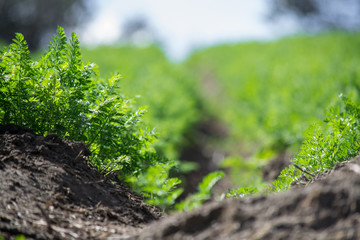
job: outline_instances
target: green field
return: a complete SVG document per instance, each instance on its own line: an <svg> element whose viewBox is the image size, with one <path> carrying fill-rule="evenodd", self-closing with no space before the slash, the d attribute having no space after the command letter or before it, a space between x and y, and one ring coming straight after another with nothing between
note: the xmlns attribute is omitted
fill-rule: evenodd
<svg viewBox="0 0 360 240"><path fill-rule="evenodd" d="M147 105L149 110L145 117L147 125L157 128L159 135L158 149L170 158L177 158L181 149L187 144L186 137L196 123L209 116L215 117L229 132L227 139L212 143L221 148L230 158L225 161L225 165L234 164L240 169L247 169L243 177L235 182L246 185L253 181L261 182L257 176L260 172L259 166L281 152L296 153L303 139L303 133L312 124L325 118L324 112L338 101L338 94L342 93L358 102L360 85L358 79L360 75L360 56L356 50L360 45L360 34L330 33L315 36L295 36L271 42L253 42L234 44L226 44L198 50L182 63L173 65L157 47L140 48L128 47L99 47L95 49L83 49L83 59L97 62L101 73L105 76L118 71L123 77L121 84L122 90L127 96L134 97L141 95L135 100L141 105Z"/></svg>
<svg viewBox="0 0 360 240"><path fill-rule="evenodd" d="M360 34L335 32L310 36L294 36L271 42L252 42L220 45L198 50L181 63L170 62L158 46L139 48L131 46L99 46L95 48L81 47L76 33L68 39L63 29L59 28L48 49L40 58L40 52L29 55L27 44L22 35L17 34L13 44L3 50L0 57L0 124L15 124L32 129L39 134L57 133L60 137L86 142L92 152L91 163L105 174L116 172L121 179L128 182L133 188L148 198L149 202L165 209L191 209L210 197L212 186L224 176L223 169L228 174L227 183L233 190L230 195L241 196L264 189L265 185L261 176L262 170L268 161L280 155L294 156L293 162L314 175L332 168L336 162L347 160L359 153L360 123L359 119L360 69ZM182 191L179 187L184 176L195 169L203 181L198 186L199 192L174 206L175 201ZM274 182L274 191L287 190L292 182L300 180L300 170L292 167L283 171L281 177ZM190 160L199 165L186 163L191 153ZM323 121L327 115L327 125ZM216 171L205 177L211 171Z"/></svg>
<svg viewBox="0 0 360 240"><path fill-rule="evenodd" d="M157 143L157 149L168 157L174 159L178 158L178 153L185 141L184 135L201 117L201 113L199 103L199 87L197 84L197 79L182 66L172 64L167 60L162 52L156 47L141 48L127 47L112 47L105 46L94 49L82 49L83 60L97 63L101 76L106 78L117 72L121 73L121 92L134 100L138 106L145 106L149 109L145 116L145 121L148 126L155 129L159 135L159 140Z"/></svg>
<svg viewBox="0 0 360 240"><path fill-rule="evenodd" d="M269 147L281 151L301 142L303 132L312 122L323 119L325 109L333 104L339 93L343 93L354 99L358 99L360 69L359 64L360 59L357 50L360 46L360 35L334 33L308 37L302 36L288 38L273 42L263 43L249 43L230 45L224 45L198 51L185 64L199 75L205 85L209 83L217 87L213 89L208 88L205 97L212 111L216 112L224 120L231 130L232 135L236 141L249 142L252 146L255 142L257 147Z"/></svg>

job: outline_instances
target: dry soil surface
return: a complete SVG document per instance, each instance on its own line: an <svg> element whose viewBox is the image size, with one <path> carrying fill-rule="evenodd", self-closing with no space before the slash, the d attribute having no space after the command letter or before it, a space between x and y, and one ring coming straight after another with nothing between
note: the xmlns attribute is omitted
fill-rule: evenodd
<svg viewBox="0 0 360 240"><path fill-rule="evenodd" d="M262 239L299 239L310 240L360 239L360 158L359 156L350 161L338 163L333 170L317 176L305 186L297 186L288 192L273 194L266 196L257 196L240 199L209 203L189 213L170 216L150 225L139 234L136 239L249 239L253 240Z"/></svg>
<svg viewBox="0 0 360 240"><path fill-rule="evenodd" d="M288 192L208 203L192 212L161 217L159 209L145 204L142 197L134 194L114 177L105 177L89 166L87 157L91 154L84 143L64 141L54 134L44 137L33 134L30 130L11 125L0 126L0 235L5 239L12 239L21 234L30 239L172 239L328 239L360 239L360 156L350 161L337 164L334 170L317 176L305 186L296 186Z"/></svg>
<svg viewBox="0 0 360 240"><path fill-rule="evenodd" d="M51 134L45 137L36 135L31 131L12 125L0 126L0 236L6 239L11 239L18 235L23 235L27 238L42 239L90 239L125 238L136 233L148 223L159 218L162 213L156 208L146 204L143 198L130 192L128 188L123 185L113 177L106 178L89 166L87 157L91 154L85 144L80 142L71 142L60 139L56 134Z"/></svg>

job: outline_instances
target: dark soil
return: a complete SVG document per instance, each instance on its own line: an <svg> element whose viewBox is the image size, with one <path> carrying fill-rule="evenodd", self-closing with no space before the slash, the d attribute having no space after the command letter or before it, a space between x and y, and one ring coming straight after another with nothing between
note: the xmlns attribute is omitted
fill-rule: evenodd
<svg viewBox="0 0 360 240"><path fill-rule="evenodd" d="M210 202L189 213L175 214L161 218L159 209L145 204L143 198L133 193L113 176L104 177L88 164L89 151L84 143L64 141L54 134L43 137L34 134L29 130L13 126L0 126L0 222L0 235L7 239L13 239L19 234L31 239L183 239L343 239L360 239L360 156L350 161L337 164L333 170L317 175L304 185L296 185L289 192L259 196ZM304 182L309 179L304 175Z"/></svg>
<svg viewBox="0 0 360 240"><path fill-rule="evenodd" d="M227 129L214 118L209 118L194 126L187 137L189 144L181 152L179 159L183 161L193 162L197 164L197 169L181 176L176 176L181 178L183 182L183 186L184 191L178 200L182 200L190 194L196 193L198 190L198 186L205 176L210 173L219 169L219 163L225 157L225 153L215 147L214 143L225 139L228 136ZM227 187L231 186L230 182L226 183L224 178L221 184ZM222 187L219 191L225 192L228 188ZM216 184L220 186L220 183Z"/></svg>
<svg viewBox="0 0 360 240"><path fill-rule="evenodd" d="M12 125L0 126L0 235L7 239L11 239L20 234L28 238L41 239L105 239L111 237L125 237L135 233L146 224L161 217L159 209L146 204L143 198L130 192L128 188L119 182L115 176L106 178L100 174L88 164L88 157L91 153L83 142L71 142L60 139L55 133L44 137L36 135L31 131Z"/></svg>
<svg viewBox="0 0 360 240"><path fill-rule="evenodd" d="M333 170L315 177L315 181L311 181L307 187L296 187L288 192L263 196L258 196L209 203L189 213L174 215L150 225L139 235L135 239L247 239L255 240L260 239L295 239L314 240L360 239L360 156L351 161L338 164Z"/></svg>
<svg viewBox="0 0 360 240"><path fill-rule="evenodd" d="M266 182L270 182L276 179L280 174L283 169L289 166L291 162L290 161L291 158L290 155L285 152L283 152L273 159L268 162L264 168L262 174L263 180Z"/></svg>

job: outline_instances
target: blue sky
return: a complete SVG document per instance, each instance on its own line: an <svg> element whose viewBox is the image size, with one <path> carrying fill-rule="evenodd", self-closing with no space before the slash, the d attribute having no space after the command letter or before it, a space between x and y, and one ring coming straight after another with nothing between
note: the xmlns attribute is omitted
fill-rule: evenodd
<svg viewBox="0 0 360 240"><path fill-rule="evenodd" d="M96 13L93 19L89 23L84 32L80 33L81 41L86 44L110 44L116 42L121 35L122 27L126 21L137 16L142 16L147 19L150 26L162 42L164 49L169 57L176 60L180 60L187 56L192 50L198 47L202 47L227 42L234 42L254 40L270 40L284 35L293 33L296 29L295 22L290 19L284 19L275 24L267 21L266 16L268 9L268 0L164 0L96 0Z"/></svg>

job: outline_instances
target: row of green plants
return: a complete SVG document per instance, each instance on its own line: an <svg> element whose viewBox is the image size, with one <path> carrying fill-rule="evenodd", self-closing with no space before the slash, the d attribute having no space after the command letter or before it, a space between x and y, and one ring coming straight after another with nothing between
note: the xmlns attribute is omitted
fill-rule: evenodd
<svg viewBox="0 0 360 240"><path fill-rule="evenodd" d="M299 152L295 156L292 160L292 165L282 171L280 176L272 183L274 191L281 191L288 190L292 184L307 184L307 179L310 179L317 175L333 168L336 163L346 161L358 155L360 150L360 106L356 104L344 96L340 95L341 101L337 106L330 108L324 121L328 125L328 129L318 123L311 126L306 132L304 141Z"/></svg>
<svg viewBox="0 0 360 240"><path fill-rule="evenodd" d="M185 133L191 130L192 126L201 120L201 102L199 90L200 89L194 76L189 73L183 66L171 63L157 46L151 46L139 48L129 45L124 46L120 45L116 46L99 46L95 48L82 48L82 57L85 61L96 62L99 67L102 77L107 77L119 72L121 73L121 92L127 96L136 100L135 106L146 106L149 110L142 120L148 125L153 126L160 137L154 145L158 153L162 154L172 159L177 159L182 148L186 143Z"/></svg>
<svg viewBox="0 0 360 240"><path fill-rule="evenodd" d="M354 101L359 102L360 57L355 50L360 46L360 34L354 33L331 32L313 36L294 36L271 42L254 42L235 44L226 44L198 50L185 62L186 68L199 76L204 90L202 97L207 104L206 111L217 115L222 123L229 128L229 136L223 148L231 157L224 160L221 166L235 170L230 170L235 185L247 186L262 185L261 174L263 165L280 153L295 154L304 140L306 129L315 122L325 117L324 110L337 103L337 95L343 93ZM247 172L240 172L245 168ZM234 168L230 166L239 166Z"/></svg>
<svg viewBox="0 0 360 240"><path fill-rule="evenodd" d="M324 117L324 110L336 102L336 96L341 92L358 102L360 86L356 80L360 74L359 59L355 50L360 44L360 34L334 33L311 36L297 36L267 43L254 42L222 45L199 50L182 64L170 64L156 45L138 49L130 46L105 46L92 49L84 49L84 59L96 60L105 74L111 74L119 70L122 74L122 90L131 96L142 95L137 101L148 106L151 110L145 117L146 121L156 127L159 132L160 140L157 145L158 150L173 159L177 158L181 149L186 143L185 135L191 135L192 127L205 116L215 116L221 124L226 125L230 136L224 141L211 143L217 148L221 147L223 152L230 156L220 163L219 167L231 169L230 174L235 186L263 185L261 174L262 168L268 160L283 152L293 155L300 148L306 129L314 122Z"/></svg>
<svg viewBox="0 0 360 240"><path fill-rule="evenodd" d="M292 183L301 180L301 174L308 173L313 175L330 168L337 162L346 160L358 152L358 106L342 96L343 105L337 104L334 96L341 91L357 103L360 86L356 80L360 73L359 60L353 49L360 44L360 37L355 34L330 34L313 37L297 37L266 44L256 43L220 46L199 51L183 64L171 64L157 47L137 48L126 46L99 47L95 49L81 49L76 34L68 41L63 29L59 28L47 51L33 61L30 54L26 42L21 34L17 34L14 43L2 50L0 60L0 124L15 124L29 128L40 134L56 133L62 137L88 143L93 154L91 158L92 164L105 174L115 171L137 191L147 197L149 203L160 206L164 209L190 210L211 197L211 187L225 175L220 171L209 174L199 186L199 191L177 204L176 200L182 192L180 180L169 173L181 169L178 159L180 151L186 144L186 138L196 124L209 115L216 116L229 129L230 135L225 144L217 143L231 156L223 160L219 167L228 168L235 185L243 187L229 191L228 196L239 197L258 192L264 187L260 174L262 164L278 153L284 151L296 151L305 139L300 151L293 160L295 164L284 170L279 178L273 182L273 191L287 190ZM303 134L306 128L318 119L322 119L324 110L330 105L336 105L329 113L327 128L320 124ZM98 66L83 61L97 61Z"/></svg>
<svg viewBox="0 0 360 240"><path fill-rule="evenodd" d="M175 200L183 193L183 183L180 179L171 177L170 172L180 177L184 174L197 168L197 165L183 159L179 161L182 150L191 144L188 138L192 133L194 126L207 117L204 113L204 104L201 97L201 89L196 76L187 70L183 65L171 63L157 46L149 46L140 48L129 45L116 45L114 46L99 46L95 48L82 48L82 58L86 61L96 61L102 77L110 76L117 72L121 72L121 92L130 97L136 99L135 106L145 106L149 110L143 117L143 121L146 125L154 127L158 137L153 146L158 154L172 160L168 165L154 166L145 171L142 176L131 176L125 180L135 189L150 199L149 203L160 206L164 209L189 210L211 197L210 189L202 187L205 183L210 183L209 179L219 179L220 172L205 177L198 187L199 191L179 203Z"/></svg>
<svg viewBox="0 0 360 240"><path fill-rule="evenodd" d="M158 157L151 148L151 144L155 137L153 133L141 127L139 123L144 113L144 109L134 107L130 100L119 94L119 76L115 75L105 81L98 82L94 77L96 73L94 64L84 64L81 59L78 37L74 33L68 43L64 30L60 28L51 42L48 50L39 61L34 61L30 58L27 44L22 35L17 33L13 44L3 50L0 59L0 118L1 124L14 124L29 128L40 134L56 133L60 136L72 140L83 141L90 144L93 162L98 168L107 171L118 170L126 175L131 174L137 175L142 169L159 162L163 164L166 160Z"/></svg>
<svg viewBox="0 0 360 240"><path fill-rule="evenodd" d="M196 51L186 62L187 68L199 75L207 91L203 96L209 104L209 110L217 113L231 130L232 142L242 143L244 152L253 152L255 142L256 148L261 147L281 151L293 146L297 150L303 139L303 133L311 123L324 117L324 110L336 102L336 96L341 93L356 99L359 93L360 59L356 50L360 45L360 34L340 33L328 33L314 36L295 36L272 42L253 42L237 44L226 44ZM230 143L229 148L234 149L234 145Z"/></svg>
<svg viewBox="0 0 360 240"><path fill-rule="evenodd" d="M291 165L283 170L278 178L271 182L271 185L267 187L266 192L280 192L288 190L291 186L300 184L305 185L311 182L311 179L324 172L333 169L336 163L349 160L358 155L360 150L360 106L341 94L337 103L327 111L327 116L324 121L315 123L308 128L305 134L305 138L298 153L294 157L291 161ZM264 188L260 188L256 186L249 186L231 190L225 196L239 198L261 192L264 192Z"/></svg>

